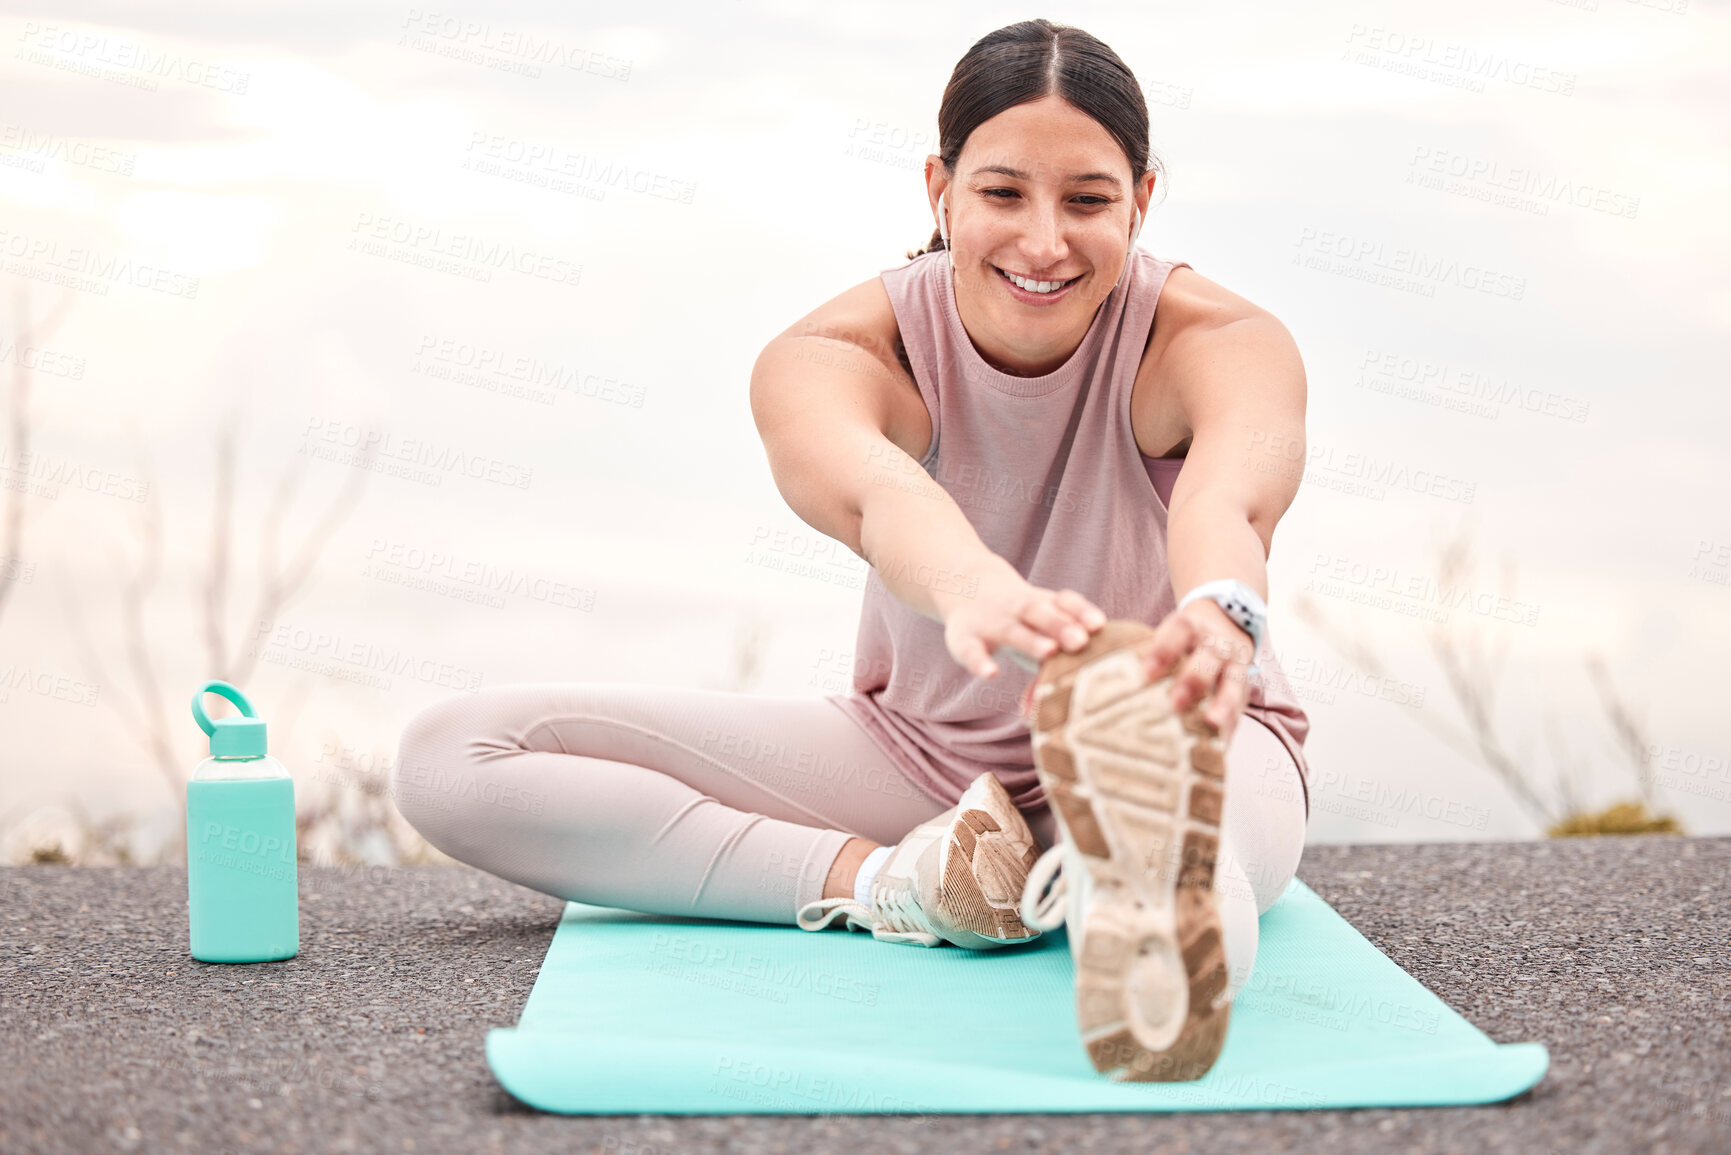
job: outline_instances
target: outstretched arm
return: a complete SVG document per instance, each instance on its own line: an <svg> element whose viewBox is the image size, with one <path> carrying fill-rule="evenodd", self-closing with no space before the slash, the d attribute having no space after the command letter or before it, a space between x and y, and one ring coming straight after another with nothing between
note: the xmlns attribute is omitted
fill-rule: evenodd
<svg viewBox="0 0 1731 1155"><path fill-rule="evenodd" d="M1007 646L1039 660L1062 648L1079 651L1106 619L1104 613L1076 591L1036 588L983 542L951 495L926 473L912 454L923 453L930 436L929 418L916 384L890 350L894 316L882 283L876 278L836 298L769 343L753 366L750 401L776 482L791 508L812 527L840 541L869 563L892 595L918 613L944 625L945 643L956 662L976 677L995 678L999 668L994 651Z"/></svg>
<svg viewBox="0 0 1731 1155"><path fill-rule="evenodd" d="M1294 500L1304 469L1306 378L1296 344L1280 320L1252 307L1211 325L1194 325L1173 338L1161 358L1161 381L1181 403L1192 431L1192 442L1173 489L1168 522L1168 568L1177 597L1208 580L1236 577L1267 600L1267 562L1275 526ZM1148 657L1150 678L1178 669L1173 701L1181 709L1212 694L1214 700L1207 714L1228 744L1247 699L1245 672L1254 659L1250 639L1214 601L1201 597L1158 624Z"/></svg>

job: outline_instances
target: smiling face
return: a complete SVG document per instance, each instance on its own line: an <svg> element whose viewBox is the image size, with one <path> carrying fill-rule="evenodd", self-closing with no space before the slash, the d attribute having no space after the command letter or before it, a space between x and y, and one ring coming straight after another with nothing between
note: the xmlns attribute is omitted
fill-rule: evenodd
<svg viewBox="0 0 1731 1155"><path fill-rule="evenodd" d="M977 349L988 362L1004 372L1025 376L1043 375L1061 366L1086 335L1097 309L1116 284L1126 261L1135 207L1145 215L1155 178L1151 171L1133 186L1126 153L1100 123L1055 95L1012 107L980 124L967 138L954 173L946 173L939 157L928 157L926 173L934 213L938 194L944 194L958 312Z"/></svg>

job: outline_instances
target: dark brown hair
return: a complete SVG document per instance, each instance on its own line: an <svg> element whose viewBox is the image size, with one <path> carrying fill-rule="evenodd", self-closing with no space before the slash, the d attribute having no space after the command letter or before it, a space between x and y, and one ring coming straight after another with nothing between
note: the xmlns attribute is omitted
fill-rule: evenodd
<svg viewBox="0 0 1731 1155"><path fill-rule="evenodd" d="M947 171L954 174L963 147L974 129L1000 112L1054 93L1101 124L1121 146L1129 162L1133 186L1151 168L1160 173L1161 163L1149 153L1149 114L1143 93L1130 70L1110 47L1082 29L1037 19L1008 25L979 39L958 62L944 91L939 112L939 155ZM945 247L940 230L935 229L925 247L908 253L909 259Z"/></svg>

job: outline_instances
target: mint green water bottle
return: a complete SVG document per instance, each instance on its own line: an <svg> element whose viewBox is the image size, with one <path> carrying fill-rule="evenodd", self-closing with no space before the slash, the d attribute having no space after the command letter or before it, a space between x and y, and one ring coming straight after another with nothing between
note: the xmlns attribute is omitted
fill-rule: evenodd
<svg viewBox="0 0 1731 1155"><path fill-rule="evenodd" d="M187 785L186 802L190 952L196 960L217 963L261 962L293 958L299 950L294 784L284 766L266 753L266 725L240 690L224 681L209 681L192 697L192 714L210 739L210 756L199 764ZM243 712L240 718L210 720L202 705L205 693L222 695Z"/></svg>

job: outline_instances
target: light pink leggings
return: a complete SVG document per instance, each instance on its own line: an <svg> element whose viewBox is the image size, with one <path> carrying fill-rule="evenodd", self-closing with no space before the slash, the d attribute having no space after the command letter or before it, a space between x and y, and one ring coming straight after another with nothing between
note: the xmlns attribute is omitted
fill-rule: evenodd
<svg viewBox="0 0 1731 1155"><path fill-rule="evenodd" d="M649 913L792 924L799 907L819 897L836 855L854 834L887 845L949 806L915 788L847 714L823 697L778 697L643 684L573 683L502 686L440 700L410 719L401 739L393 786L398 810L433 846L457 859L514 882L564 899ZM1304 804L1293 758L1268 728L1244 715L1228 751L1223 842L1232 847L1239 900L1251 926L1228 932L1228 946L1248 932L1254 957L1255 917L1277 899L1296 870L1305 834ZM1044 802L1024 812L1042 849L1052 844L1056 823Z"/></svg>

